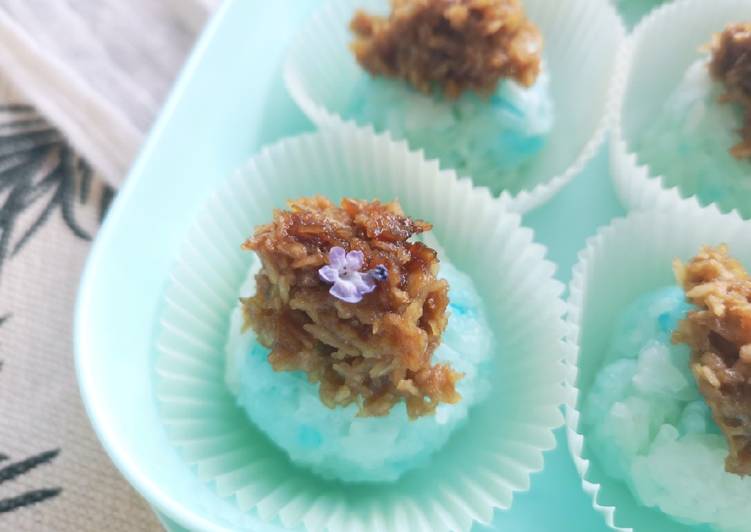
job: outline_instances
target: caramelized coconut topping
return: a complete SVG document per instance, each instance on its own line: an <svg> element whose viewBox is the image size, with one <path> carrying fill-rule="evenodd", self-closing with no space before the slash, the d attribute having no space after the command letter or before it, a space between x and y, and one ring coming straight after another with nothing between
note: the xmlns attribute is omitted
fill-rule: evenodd
<svg viewBox="0 0 751 532"><path fill-rule="evenodd" d="M742 24L731 24L722 32L715 35L711 44L712 56L709 67L712 78L725 84L725 93L722 97L722 101L735 103L740 105L744 108L746 115L745 125L740 132L742 136L742 141L731 149L731 153L737 158L751 158L751 22Z"/></svg>
<svg viewBox="0 0 751 532"><path fill-rule="evenodd" d="M323 197L312 197L289 202L289 210L275 210L272 223L257 228L254 235L243 244L244 249L255 251L262 262L262 269L256 277L257 291L255 296L242 300L246 327L252 327L260 343L272 350L268 359L275 371L305 371L311 382L320 382L320 399L330 408L358 403L360 416L384 416L397 403L404 399L410 418L432 414L439 403L455 403L461 399L454 386L461 376L446 365L431 365L431 359L447 323L448 283L436 278L439 262L435 251L421 243L408 240L414 235L429 230L430 224L406 217L397 203L367 202L344 198L339 208ZM344 251L347 259L358 258L349 265L362 266L362 278L374 271L369 290L361 291L355 304L334 296L331 283L326 281L333 267L328 260L335 257L345 266ZM339 271L344 280L358 272Z"/></svg>
<svg viewBox="0 0 751 532"><path fill-rule="evenodd" d="M485 95L492 94L501 78L512 78L525 86L531 86L539 75L541 61L542 37L538 30L526 17L519 0L391 0L391 12L388 18L357 12L350 25L356 37L351 47L360 65L372 74L403 79L420 91L428 93L437 85L448 98L457 98L463 91L472 90Z"/></svg>
<svg viewBox="0 0 751 532"><path fill-rule="evenodd" d="M713 412L714 419L727 438L729 451L725 467L728 472L743 475L751 474L751 279L740 263L729 256L726 245L715 248L706 247L685 266L676 260L674 267L677 279L682 285L690 302L699 307L696 311L690 312L674 334L674 341L688 344L692 350L691 367L700 391Z"/></svg>

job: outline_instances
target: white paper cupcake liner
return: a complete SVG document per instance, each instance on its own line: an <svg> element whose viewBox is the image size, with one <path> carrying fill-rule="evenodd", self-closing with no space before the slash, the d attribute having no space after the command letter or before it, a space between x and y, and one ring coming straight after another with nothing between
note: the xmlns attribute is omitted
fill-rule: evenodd
<svg viewBox="0 0 751 532"><path fill-rule="evenodd" d="M524 170L526 187L514 195L504 190L500 199L512 211L523 213L545 203L577 175L598 150L613 117L613 93L611 83L616 54L625 36L623 24L610 2L586 0L523 0L527 15L541 28L545 41L545 60L550 72L552 97L555 105L555 124L544 148ZM349 95L353 87L367 74L359 67L349 49L352 36L349 30L349 22L358 7L373 13L387 14L389 0L328 0L303 27L290 48L284 69L285 82L292 97L311 120L322 129L344 122L336 109Z"/></svg>
<svg viewBox="0 0 751 532"><path fill-rule="evenodd" d="M747 0L679 0L656 9L637 26L618 54L615 83L616 112L610 144L611 172L618 195L627 208L640 210L653 209L661 210L679 201L685 201L704 206L699 198L682 193L677 186L666 186L664 176L653 174L649 166L640 162L633 146L638 134L658 112L691 63L699 58L698 51L711 40L711 36L725 27L728 23L751 20L751 3Z"/></svg>
<svg viewBox="0 0 751 532"><path fill-rule="evenodd" d="M728 244L733 255L747 265L751 265L751 224L732 214L722 214L715 210L699 207L689 202L675 202L662 212L650 211L631 213L628 217L615 220L588 241L574 268L570 285L567 316L569 352L567 384L570 390L570 402L566 408L567 435L570 452L581 478L584 491L592 497L594 509L603 514L608 527L617 530L657 531L666 532L694 529L680 524L657 510L640 506L625 485L606 476L596 464L591 463L585 448L585 439L580 426L580 407L607 352L614 320L639 295L675 282L672 266L673 259L679 258L685 261L696 255L702 245Z"/></svg>
<svg viewBox="0 0 751 532"><path fill-rule="evenodd" d="M286 527L336 531L418 531L469 530L474 522L490 523L494 509L510 508L514 492L529 489L530 474L543 468L543 452L556 446L553 429L564 422L559 407L564 401L562 285L553 279L554 265L544 259L545 248L533 242L533 232L520 226L520 216L505 211L487 192L425 160L402 144L351 125L289 139L264 150L215 193L191 230L171 273L157 332L155 384L161 415L171 441L201 478L215 486L217 496L236 499L239 512L250 512ZM324 481L294 464L251 425L223 384L224 348L230 315L252 256L239 247L255 226L270 221L273 209L285 206L288 199L320 193L337 202L342 197L397 199L409 215L434 222L434 232L454 264L472 277L484 297L488 318L496 336L499 367L489 399L471 410L469 420L432 459L429 467L407 473L398 483L366 486Z"/></svg>

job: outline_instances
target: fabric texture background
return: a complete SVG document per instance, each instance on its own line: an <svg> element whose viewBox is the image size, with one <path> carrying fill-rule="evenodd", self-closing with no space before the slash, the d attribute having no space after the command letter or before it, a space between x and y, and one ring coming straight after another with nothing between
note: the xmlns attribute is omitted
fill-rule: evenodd
<svg viewBox="0 0 751 532"><path fill-rule="evenodd" d="M81 402L76 381L72 341L73 312L80 274L100 221L139 148L199 30L216 0L0 0L0 530L19 531L155 531L161 529L153 512L118 473L96 439Z"/></svg>

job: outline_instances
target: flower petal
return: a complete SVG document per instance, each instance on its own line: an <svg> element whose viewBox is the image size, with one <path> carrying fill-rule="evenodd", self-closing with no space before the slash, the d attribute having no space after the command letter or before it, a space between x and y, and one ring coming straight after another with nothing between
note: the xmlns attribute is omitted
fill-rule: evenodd
<svg viewBox="0 0 751 532"><path fill-rule="evenodd" d="M351 281L360 294L365 294L370 293L376 289L376 283L374 278L366 273L358 273L351 278Z"/></svg>
<svg viewBox="0 0 751 532"><path fill-rule="evenodd" d="M319 276L322 280L331 283L336 283L339 278L339 273L338 269L328 265L324 265L318 270Z"/></svg>
<svg viewBox="0 0 751 532"><path fill-rule="evenodd" d="M346 265L346 254L344 248L337 246L333 246L329 251L328 257L330 265L338 270L342 268Z"/></svg>
<svg viewBox="0 0 751 532"><path fill-rule="evenodd" d="M355 272L359 271L362 267L364 262L364 255L360 250L355 250L350 252L346 256L346 262L347 268L351 271Z"/></svg>
<svg viewBox="0 0 751 532"><path fill-rule="evenodd" d="M357 303L362 300L362 296L353 283L346 281L340 280L332 286L329 292L333 296L345 302L352 303Z"/></svg>

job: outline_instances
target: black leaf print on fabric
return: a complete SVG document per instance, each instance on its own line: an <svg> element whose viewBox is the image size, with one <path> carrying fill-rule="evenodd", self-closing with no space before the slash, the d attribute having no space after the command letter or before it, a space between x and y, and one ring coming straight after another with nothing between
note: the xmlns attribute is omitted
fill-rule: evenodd
<svg viewBox="0 0 751 532"><path fill-rule="evenodd" d="M20 252L53 215L59 215L69 230L79 239L90 240L91 236L76 220L75 203L86 203L90 199L93 173L87 163L76 155L60 134L36 114L29 105L0 105L2 116L0 120L0 274L6 260ZM34 219L25 227L20 227L20 217L34 207ZM100 208L107 205L113 194L110 188L102 197Z"/></svg>
<svg viewBox="0 0 751 532"><path fill-rule="evenodd" d="M100 223L102 223L108 211L112 201L115 196L115 192L113 188L109 186L106 186L103 191L100 201L99 210L99 219Z"/></svg>
<svg viewBox="0 0 751 532"><path fill-rule="evenodd" d="M53 488L46 488L27 491L19 495L4 498L0 498L0 514L5 513L35 504L59 495L63 488L55 487ZM39 466L50 462L59 454L60 450L56 449L38 454L0 468L0 484L13 480ZM7 455L0 453L0 462L8 461L9 457Z"/></svg>
<svg viewBox="0 0 751 532"><path fill-rule="evenodd" d="M17 112L33 112L34 108L30 105L26 104L2 104L0 107L0 112L4 111Z"/></svg>
<svg viewBox="0 0 751 532"><path fill-rule="evenodd" d="M59 454L60 450L58 449L54 449L27 458L21 461L10 464L0 468L0 484L13 479L41 465L51 461Z"/></svg>
<svg viewBox="0 0 751 532"><path fill-rule="evenodd" d="M0 514L5 513L36 504L59 495L62 491L61 488L50 488L48 489L41 489L28 491L18 496L0 499Z"/></svg>
<svg viewBox="0 0 751 532"><path fill-rule="evenodd" d="M51 462L60 453L60 449L53 449L26 458L21 461L5 464L11 458L0 451L0 484L11 481L44 464ZM21 494L4 498L0 497L0 514L27 507L55 497L62 492L62 488L58 487L29 490ZM8 319L9 315L0 317L0 327ZM0 361L0 370L2 370L2 361Z"/></svg>

